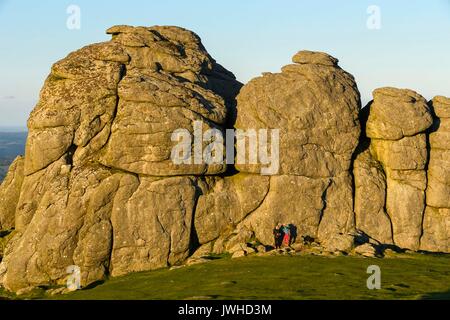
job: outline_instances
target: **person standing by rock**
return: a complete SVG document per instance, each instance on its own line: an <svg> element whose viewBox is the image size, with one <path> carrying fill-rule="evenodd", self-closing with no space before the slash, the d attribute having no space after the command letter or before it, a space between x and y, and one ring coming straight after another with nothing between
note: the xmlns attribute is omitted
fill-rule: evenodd
<svg viewBox="0 0 450 320"><path fill-rule="evenodd" d="M274 240L275 249L280 249L282 244L283 237L282 228L283 227L279 222L273 230Z"/></svg>
<svg viewBox="0 0 450 320"><path fill-rule="evenodd" d="M283 237L282 244L287 247L291 246L290 245L290 226L288 224L284 224L282 227L282 231Z"/></svg>

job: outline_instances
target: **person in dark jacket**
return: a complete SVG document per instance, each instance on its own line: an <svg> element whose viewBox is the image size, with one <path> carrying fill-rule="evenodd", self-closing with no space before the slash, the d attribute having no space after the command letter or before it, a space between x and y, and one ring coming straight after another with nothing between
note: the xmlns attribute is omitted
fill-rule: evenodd
<svg viewBox="0 0 450 320"><path fill-rule="evenodd" d="M274 240L274 244L276 249L280 249L282 244L283 239L282 226L281 224L277 224L277 225L273 230Z"/></svg>

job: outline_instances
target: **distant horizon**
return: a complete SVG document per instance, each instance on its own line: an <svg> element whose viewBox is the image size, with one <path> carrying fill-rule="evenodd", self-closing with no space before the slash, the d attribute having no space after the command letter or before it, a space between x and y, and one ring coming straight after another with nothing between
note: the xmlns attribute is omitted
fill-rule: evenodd
<svg viewBox="0 0 450 320"><path fill-rule="evenodd" d="M17 133L28 132L28 128L27 127L17 126L0 126L0 133Z"/></svg>
<svg viewBox="0 0 450 320"><path fill-rule="evenodd" d="M136 26L167 25L177 25L196 32L202 39L204 46L215 60L236 75L237 79L244 84L265 72L279 72L282 66L289 64L293 55L300 50L309 50L326 52L339 59L342 68L355 76L362 99L362 108L371 100L373 89L389 86L414 90L429 100L438 95L450 96L450 42L446 41L450 30L450 0L435 0L426 2L418 0L399 0L394 2L386 0L351 0L344 2L325 0L310 1L286 0L282 2L274 0L258 0L217 2L198 0L194 3L180 0L142 2L137 0L128 0L126 4L118 0L102 0L94 1L80 0L62 1L42 0L35 8L27 1L0 0L0 25L2 58L0 64L4 76L0 80L0 126L24 128L29 115L38 101L38 96L53 63L65 57L70 53L86 45L110 40L110 36L105 34L105 30L114 25L125 24ZM74 14L73 7L79 8L79 25L70 26L70 19Z"/></svg>

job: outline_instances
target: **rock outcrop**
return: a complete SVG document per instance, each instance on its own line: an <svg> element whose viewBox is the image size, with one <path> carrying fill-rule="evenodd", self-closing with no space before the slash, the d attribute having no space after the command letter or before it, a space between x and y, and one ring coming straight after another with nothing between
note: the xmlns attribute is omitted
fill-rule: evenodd
<svg viewBox="0 0 450 320"><path fill-rule="evenodd" d="M16 208L19 198L24 178L24 158L20 156L13 161L14 162L10 165L8 173L0 186L0 230L9 230L15 227L15 216Z"/></svg>
<svg viewBox="0 0 450 320"><path fill-rule="evenodd" d="M264 75L249 82L241 91L238 97L238 113L236 128L241 130L256 129L279 129L279 152L280 166L278 174L270 176L270 189L265 201L257 210L241 224L255 232L257 238L267 244L272 242L271 229L279 222L286 223L290 222L297 226L297 233L324 241L351 232L354 226L352 190L352 180L349 172L352 156L359 141L360 129L358 115L360 107L360 95L353 77L338 66L338 60L326 54L307 51L302 51L293 57L294 64L283 67L281 73ZM244 164L237 163L236 167L241 172L260 174L261 165ZM248 149L247 158L251 157Z"/></svg>
<svg viewBox="0 0 450 320"><path fill-rule="evenodd" d="M139 27L117 26L106 31L113 36L111 41L87 46L69 55L64 59L54 64L41 92L39 101L28 121L29 133L24 161L18 160L1 188L2 202L6 204L0 213L3 228L15 228L14 236L10 241L0 268L0 280L7 289L14 291L42 285L63 284L67 276L67 266L76 265L81 269L81 282L83 286L103 278L108 274L115 275L158 268L183 262L191 253L193 246L194 214L200 193L198 176L224 173L227 169L226 164L173 164L170 153L177 141L172 141L172 134L177 129L185 129L192 133L194 122L201 123L201 133L213 128L223 131L235 120L235 98L241 86L232 74L214 61L205 50L198 36L187 30L175 27Z"/></svg>
<svg viewBox="0 0 450 320"><path fill-rule="evenodd" d="M437 96L430 102L430 106L434 114L435 120L429 135L429 145L430 149L428 169L427 173L428 179L428 183L426 193L426 201L427 207L425 213L423 225L423 234L421 240L421 249L429 251L450 252L450 99L441 96Z"/></svg>
<svg viewBox="0 0 450 320"><path fill-rule="evenodd" d="M445 153L448 146L448 138L445 120L448 98L438 97L428 104L424 98L412 90L389 88L381 88L374 91L374 99L366 108L364 117L366 130L354 163L355 193L355 214L358 228L379 242L413 250L423 250L437 252L449 252L449 238L450 226L448 206L449 192L448 186L450 181L448 173L449 164Z"/></svg>
<svg viewBox="0 0 450 320"><path fill-rule="evenodd" d="M355 200L354 198L355 219L357 228L372 238L384 244L393 244L392 225L391 219L386 210L386 176L382 165L372 157L368 149L358 154L354 162L354 169L353 169L355 185Z"/></svg>
<svg viewBox="0 0 450 320"><path fill-rule="evenodd" d="M422 224L425 207L425 193L427 181L426 174L427 156L428 152L425 132L433 123L432 115L425 99L413 91L389 88L375 90L373 103L369 106L370 112L366 128L366 135L371 138L370 151L374 158L381 163L386 174L387 193L386 198L386 212L391 217L394 243L400 247L415 250L419 249L422 230Z"/></svg>
<svg viewBox="0 0 450 320"><path fill-rule="evenodd" d="M82 48L54 64L41 92L39 101L28 120L29 134L24 158L17 158L0 188L0 230L8 231L8 241L0 267L0 285L15 292L38 286L64 285L69 275L67 267L80 267L82 287L107 277L195 262L208 253L232 253L234 257L263 252L273 243L272 229L278 223L293 224L293 237L307 243L314 243L326 252L355 252L365 256L379 255L377 246L382 244L415 250L450 252L450 165L450 99L438 97L428 104L419 94L409 90L384 88L374 91L374 101L361 112L360 97L354 77L339 67L337 59L321 52L300 51L280 73L267 73L243 86L209 55L197 35L183 28L114 26L108 30L112 40ZM201 135L203 139L182 141L189 155L201 155L214 142L227 147L226 153L236 147L235 161L187 161L174 162L173 151L180 141L173 133L181 131L190 135ZM211 132L223 134L230 129L236 129L236 141L209 136Z"/></svg>

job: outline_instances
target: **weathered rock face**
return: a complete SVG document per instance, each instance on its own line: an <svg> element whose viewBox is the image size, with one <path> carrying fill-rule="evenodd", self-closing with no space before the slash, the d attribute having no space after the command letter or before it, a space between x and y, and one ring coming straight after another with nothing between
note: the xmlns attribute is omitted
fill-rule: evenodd
<svg viewBox="0 0 450 320"><path fill-rule="evenodd" d="M354 198L356 227L372 238L384 244L393 244L392 233L392 226L390 218L386 211L385 205L386 203L386 176L381 164L373 158L369 151L365 150L357 155L354 164L355 198Z"/></svg>
<svg viewBox="0 0 450 320"><path fill-rule="evenodd" d="M303 176L314 178L325 178L339 175L349 171L352 155L358 142L360 131L358 116L360 105L360 98L354 78L338 66L336 59L323 53L315 53L307 51L303 51L294 56L293 61L298 63L282 67L282 73L274 74L266 74L249 82L241 91L238 97L238 116L236 124L236 129L280 129L280 167L279 174ZM242 172L261 173L260 165L238 164L237 169Z"/></svg>
<svg viewBox="0 0 450 320"><path fill-rule="evenodd" d="M23 157L17 157L10 166L9 171L3 182L0 186L0 230L9 230L13 228L15 224L15 216L16 208L20 194L21 189L24 177L24 161Z"/></svg>
<svg viewBox="0 0 450 320"><path fill-rule="evenodd" d="M433 119L425 99L417 93L411 90L387 87L378 89L373 92L374 99L372 103L369 118L366 127L366 133L369 138L386 140L397 141L405 137L410 137L414 136L418 133L423 132L432 125Z"/></svg>
<svg viewBox="0 0 450 320"><path fill-rule="evenodd" d="M242 173L233 176L224 178L214 177L206 178L203 182L199 184L202 190L202 195L199 199L195 217L195 228L199 244L203 245L221 238L229 236L237 227L238 224L262 205L266 198L270 187L270 178L265 176L258 176ZM220 252L223 247L216 249Z"/></svg>
<svg viewBox="0 0 450 320"><path fill-rule="evenodd" d="M450 98L439 96L430 101L430 106L434 113L435 119L429 135L429 145L430 149L428 169L427 173L428 179L428 184L426 192L426 201L427 207L425 213L423 229L423 235L421 239L421 249L431 251L450 252Z"/></svg>
<svg viewBox="0 0 450 320"><path fill-rule="evenodd" d="M419 249L422 230L422 224L425 207L425 192L427 180L425 171L428 155L425 130L429 128L433 121L431 112L425 99L413 91L390 88L384 88L374 91L374 100L371 106L366 132L368 137L372 139L370 149L373 157L383 165L386 175L387 189L386 210L392 221L393 237L394 243L400 247L415 250Z"/></svg>
<svg viewBox="0 0 450 320"><path fill-rule="evenodd" d="M439 96L429 104L414 91L385 88L374 91L374 100L361 117L364 134L360 137L360 97L354 78L338 66L338 60L324 53L301 51L293 57L293 64L284 67L281 72L256 78L243 87L232 74L214 61L194 33L177 27L141 27L117 26L109 29L113 40L82 48L55 64L41 91L40 100L30 116L25 158L17 158L0 188L0 230L12 230L0 266L0 285L15 292L31 287L65 284L70 266L80 267L82 287L109 276L114 276L180 264L189 258L211 253L231 252L234 257L255 252L246 244L268 245L273 244L272 228L279 222L296 226L294 237L312 238L328 251L351 251L356 237L369 236L371 244L354 250L364 255L374 255L374 242L415 249L450 252L450 165L450 100ZM171 158L174 146L180 143L172 135L176 131L203 133L210 129L222 132L233 127L245 133L279 129L279 150L270 148L274 135L267 139L277 170L268 174L264 170L268 155L258 150L256 163L238 161L234 168L224 162L174 163ZM184 144L195 153L198 146L193 138ZM264 136L256 135L259 148L264 148ZM203 150L212 141L200 141ZM255 155L246 149L247 160Z"/></svg>
<svg viewBox="0 0 450 320"><path fill-rule="evenodd" d="M82 286L97 281L108 274L115 276L131 272L153 269L183 262L190 254L193 246L194 214L200 193L199 179L192 175L219 174L226 170L226 164L188 164L174 165L171 159L171 150L179 141L172 141L172 133L177 129L185 129L192 133L194 121L201 124L201 133L213 127L222 131L235 120L235 98L241 86L231 73L216 63L205 50L198 36L189 31L174 27L138 27L118 26L107 30L113 37L112 41L86 46L54 64L41 92L39 101L28 121L29 131L25 159L16 160L0 190L3 205L0 214L1 229L15 228L14 236L10 242L0 268L0 281L7 289L15 291L32 286L66 283L67 267L74 265L80 267Z"/></svg>
<svg viewBox="0 0 450 320"><path fill-rule="evenodd" d="M191 177L174 177L165 179L153 178L141 178L140 182L136 177L126 176L121 180L121 187L118 191L112 207L111 226L114 231L110 271L113 276L121 275L135 271L142 271L177 264L185 260L189 254L194 211L198 196L196 186L196 179Z"/></svg>
<svg viewBox="0 0 450 320"><path fill-rule="evenodd" d="M368 119L366 125L366 136L371 139L368 150L361 152L356 158L354 166L355 184L355 210L357 222L357 227L375 239L383 243L392 243L400 247L415 250L419 250L423 227L427 182L427 176L426 169L428 162L427 136L425 132L433 123L432 113L425 99L413 91L390 88L381 88L374 91L374 100L368 105Z"/></svg>
<svg viewBox="0 0 450 320"><path fill-rule="evenodd" d="M238 97L238 113L236 128L241 130L254 129L279 129L279 152L280 168L278 175L270 177L270 190L263 204L242 223L256 234L257 238L267 244L272 243L271 230L278 222L295 224L298 229L298 235L308 236L323 240L347 233L354 228L352 189L352 182L349 173L352 155L358 143L360 132L358 114L360 107L360 96L352 76L339 68L337 59L323 53L303 51L293 57L294 64L283 67L281 73L264 75L249 82L241 91ZM242 172L257 174L261 172L261 165L243 164L237 163L237 169Z"/></svg>

